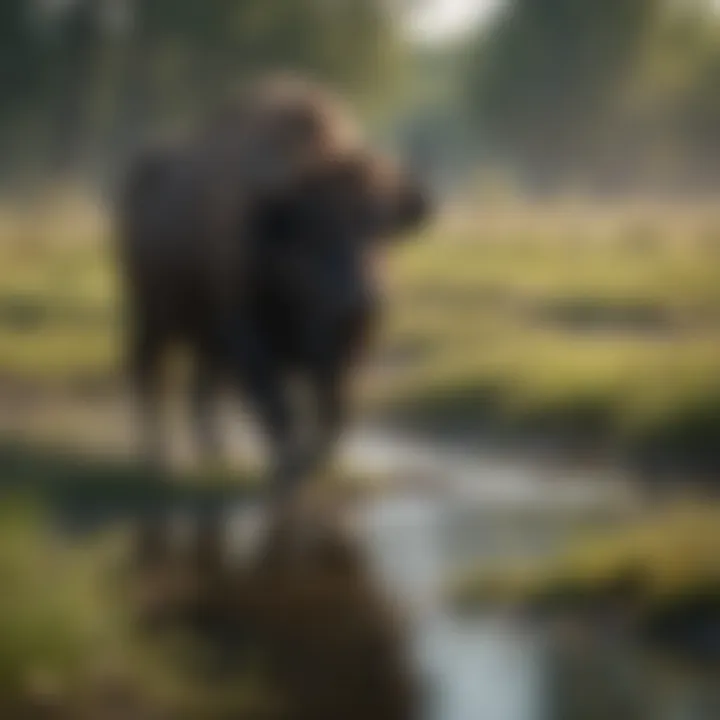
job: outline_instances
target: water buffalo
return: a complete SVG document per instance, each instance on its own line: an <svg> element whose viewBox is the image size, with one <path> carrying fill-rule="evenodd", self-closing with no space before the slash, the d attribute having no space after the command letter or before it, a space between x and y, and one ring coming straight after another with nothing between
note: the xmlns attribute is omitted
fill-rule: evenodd
<svg viewBox="0 0 720 720"><path fill-rule="evenodd" d="M255 276L250 282L252 301L248 306L281 388L289 375L301 378L310 388L315 407L314 441L309 444L311 456L299 459L309 467L322 460L333 447L345 415L347 376L361 356L375 322L380 296L375 265L386 241L398 238L419 225L428 213L428 201L420 187L409 177L369 154L359 154L324 163L297 180L286 192L259 202L254 212L252 228Z"/></svg>
<svg viewBox="0 0 720 720"><path fill-rule="evenodd" d="M343 376L370 314L373 294L364 258L376 240L394 235L417 224L426 212L423 194L405 175L373 154L360 150L355 137L339 119L338 109L315 89L282 86L255 92L217 118L209 131L184 143L147 152L134 166L127 180L120 208L120 252L127 288L130 329L129 346L130 371L143 406L143 436L147 455L157 458L163 453L158 403L161 364L167 348L179 341L191 351L195 365L193 412L198 438L205 453L214 457L218 450L211 409L215 386L223 375L239 383L255 408L273 449L277 479L295 479L332 444L330 439L340 424ZM311 451L297 447L297 429L287 390L288 373L301 374L315 390L321 421Z"/></svg>

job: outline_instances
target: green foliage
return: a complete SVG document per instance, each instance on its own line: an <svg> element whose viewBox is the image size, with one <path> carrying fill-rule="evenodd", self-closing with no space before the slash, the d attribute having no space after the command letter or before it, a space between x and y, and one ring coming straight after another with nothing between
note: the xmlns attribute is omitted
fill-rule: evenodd
<svg viewBox="0 0 720 720"><path fill-rule="evenodd" d="M103 591L103 578L96 562L83 552L72 552L52 534L48 522L35 507L23 501L11 501L5 497L0 508L0 582L4 591L0 594L0 710L13 716L34 699L32 694L50 692L62 695L72 689L81 676L91 671L95 662L112 657L118 650L120 621Z"/></svg>
<svg viewBox="0 0 720 720"><path fill-rule="evenodd" d="M453 591L459 603L469 606L483 605L487 603L504 603L543 607L554 604L557 609L572 609L587 602L624 601L639 605L647 612L702 595L715 602L720 598L720 514L717 505L689 503L671 506L573 537L557 555L529 562L508 563L505 567L473 572L459 582Z"/></svg>
<svg viewBox="0 0 720 720"><path fill-rule="evenodd" d="M82 542L75 541L54 525L55 518L41 510L47 502L57 512L50 496L35 492L37 488L50 485L64 459L56 457L37 462L37 447L27 455L23 479L32 481L33 502L27 489L13 500L5 490L0 505L0 580L3 590L0 596L0 715L9 718L46 716L107 718L116 714L119 702L132 717L214 718L227 717L264 717L260 709L268 704L262 679L247 670L219 678L198 670L198 660L204 649L178 636L158 641L143 633L137 615L143 590L128 569L126 533L108 532L84 536ZM134 478L130 469L107 464L85 469L97 489L123 475L132 482ZM13 485L7 451L0 460L3 486ZM88 498L84 493L68 501L74 506L88 508ZM116 515L125 509L115 500L109 500ZM76 458L74 464L79 468L83 463Z"/></svg>
<svg viewBox="0 0 720 720"><path fill-rule="evenodd" d="M499 161L509 163L531 189L547 192L574 183L605 190L639 186L654 189L687 189L717 185L717 69L720 56L720 27L710 3L683 5L663 0L514 0L493 25L471 43L466 83L469 102L479 132L495 146Z"/></svg>
<svg viewBox="0 0 720 720"><path fill-rule="evenodd" d="M124 12L96 0L84 0L54 5L7 0L0 11L0 151L10 155L15 167L5 164L5 175L15 181L20 170L56 174L108 170L149 131L182 125L218 101L242 79L270 70L290 70L328 81L359 101L367 110L386 99L397 78L403 42L389 10L381 0L262 0L129 0Z"/></svg>

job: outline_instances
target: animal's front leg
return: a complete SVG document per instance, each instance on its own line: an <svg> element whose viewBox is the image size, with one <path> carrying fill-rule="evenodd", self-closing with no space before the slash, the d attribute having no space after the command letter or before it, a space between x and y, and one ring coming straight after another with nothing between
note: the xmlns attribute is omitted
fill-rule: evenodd
<svg viewBox="0 0 720 720"><path fill-rule="evenodd" d="M270 482L272 495L279 501L285 501L303 480L302 464L299 459L293 415L290 400L282 370L275 355L263 340L263 336L250 323L238 324L230 344L232 365L236 370L239 382L258 417L263 431L268 441L271 456Z"/></svg>
<svg viewBox="0 0 720 720"><path fill-rule="evenodd" d="M314 395L317 407L317 420L316 431L307 458L309 472L313 472L321 469L331 461L347 418L347 401L345 385L342 373L335 368L317 371L314 375L313 382Z"/></svg>

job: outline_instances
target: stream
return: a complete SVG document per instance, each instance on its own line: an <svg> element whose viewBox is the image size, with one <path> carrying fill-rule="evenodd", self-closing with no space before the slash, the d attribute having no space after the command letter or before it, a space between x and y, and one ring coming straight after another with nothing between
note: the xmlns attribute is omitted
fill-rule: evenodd
<svg viewBox="0 0 720 720"><path fill-rule="evenodd" d="M477 455L459 448L441 449L387 433L366 431L355 436L346 445L345 460L363 473L374 473L393 478L381 492L369 494L352 512L351 521L368 554L369 562L387 593L401 609L411 628L412 656L427 692L423 702L427 720L540 720L543 716L543 643L539 637L500 618L486 617L456 617L444 601L447 582L454 574L485 558L494 561L505 556L551 551L559 542L557 526L553 519L559 509L569 514L626 504L627 499L609 477L605 484L568 478L543 481L532 461ZM519 517L531 513L537 521L525 523ZM247 515L246 509L237 511L238 525Z"/></svg>
<svg viewBox="0 0 720 720"><path fill-rule="evenodd" d="M376 428L360 428L344 442L344 462L362 475L378 475L378 489L363 495L352 510L350 518L366 550L370 565L407 619L411 632L411 652L425 689L425 720L720 720L720 683L698 671L686 672L649 662L644 653L621 634L603 634L577 651L559 651L550 633L498 612L458 616L444 596L450 580L463 571L514 559L542 556L567 546L575 528L589 517L615 517L636 507L631 483L616 468L566 467L547 455L511 454L485 447L449 446ZM108 422L99 422L96 408L87 408L90 424L81 416L77 433L87 443L95 437L89 429L96 428L99 448L119 438L117 412L108 412ZM246 433L247 426L235 425L232 445L244 457L256 455L258 442ZM230 533L242 532L250 508L239 498L236 511L231 510Z"/></svg>
<svg viewBox="0 0 720 720"><path fill-rule="evenodd" d="M617 473L554 471L530 458L505 457L455 448L440 448L382 433L370 433L353 438L346 449L348 460L366 472L372 470L408 480L390 484L386 491L372 495L354 510L352 519L366 549L370 563L390 595L406 613L411 629L413 658L426 687L425 720L696 720L720 720L720 692L715 683L696 675L662 671L646 661L640 650L621 637L607 637L574 653L559 653L547 633L496 613L459 617L445 600L448 581L466 568L513 558L547 554L566 545L573 522L592 513L616 516L631 507L634 501L627 484Z"/></svg>

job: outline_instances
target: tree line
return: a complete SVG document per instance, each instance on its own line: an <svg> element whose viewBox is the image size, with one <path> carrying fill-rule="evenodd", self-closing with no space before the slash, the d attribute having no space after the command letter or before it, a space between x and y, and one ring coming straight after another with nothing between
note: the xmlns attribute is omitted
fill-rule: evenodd
<svg viewBox="0 0 720 720"><path fill-rule="evenodd" d="M17 183L19 178L59 177L79 173L105 173L114 168L141 139L156 129L182 128L245 78L263 70L292 70L306 73L350 91L368 107L381 100L398 66L400 41L391 9L383 0L111 0L1 0L0 9L0 151L3 179Z"/></svg>
<svg viewBox="0 0 720 720"><path fill-rule="evenodd" d="M710 0L515 0L478 36L469 43L463 88L476 131L484 136L492 159L510 166L526 187L541 192L575 185L603 193L645 188L657 191L702 192L720 187L720 24L717 4Z"/></svg>
<svg viewBox="0 0 720 720"><path fill-rule="evenodd" d="M720 17L716 0L509 0L488 23L460 39L434 49L411 43L403 25L405 14L417 0L1 0L0 19L0 181L13 183L78 174L91 177L112 175L135 146L153 130L182 128L244 78L272 68L306 72L343 90L395 142L405 147L420 168L452 180L485 169L502 170L528 191L551 192L577 186L601 194L642 188L670 192L707 192L720 187Z"/></svg>

